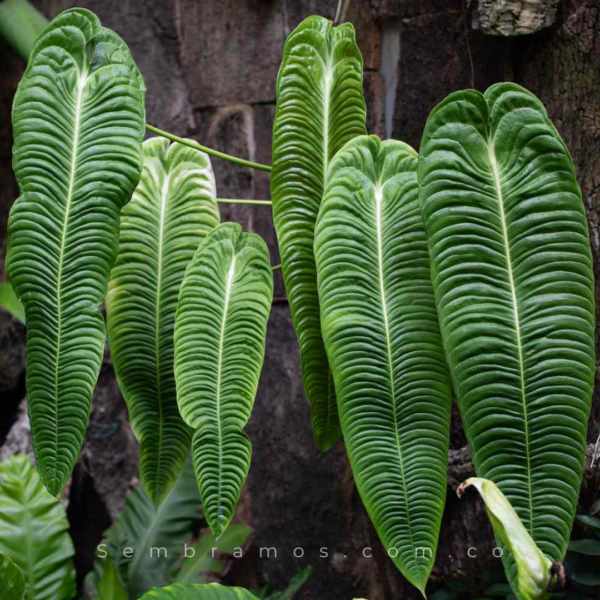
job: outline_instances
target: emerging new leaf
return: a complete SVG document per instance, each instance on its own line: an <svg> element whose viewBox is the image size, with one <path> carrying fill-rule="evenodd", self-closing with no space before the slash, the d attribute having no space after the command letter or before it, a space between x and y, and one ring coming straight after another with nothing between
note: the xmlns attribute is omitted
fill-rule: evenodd
<svg viewBox="0 0 600 600"><path fill-rule="evenodd" d="M300 345L303 383L311 408L312 427L316 443L321 450L326 450L335 444L340 434L335 395L321 334L315 263L313 251L314 228L323 193L329 163L340 148L353 137L364 134L366 110L362 94L362 58L355 41L354 29L348 22L332 29L331 22L321 17L313 16L303 21L287 39L277 82L277 108L274 125L271 188L274 221L282 260L282 268L293 321Z"/></svg>
<svg viewBox="0 0 600 600"><path fill-rule="evenodd" d="M496 535L512 554L515 560L517 571L516 583L519 596L522 600L544 600L550 597L548 589L552 579L551 569L552 564L539 549L524 526L511 504L494 483L488 480L479 478L470 478L461 485L457 491L460 498L466 489L472 486L478 491L485 503L486 509Z"/></svg>
<svg viewBox="0 0 600 600"><path fill-rule="evenodd" d="M142 166L141 144L144 132L144 89L142 79L123 41L115 33L103 28L95 15L81 8L64 12L51 22L38 39L14 100L13 113L14 142L13 165L21 193L8 218L9 242L6 267L14 289L25 308L27 327L27 390L34 449L40 475L47 489L56 496L70 475L85 436L94 387L103 357L105 338L104 320L98 309L103 300L111 268L117 253L120 210L129 200L139 178Z"/></svg>
<svg viewBox="0 0 600 600"><path fill-rule="evenodd" d="M25 577L25 597L29 600L52 600L72 598L76 595L75 572L73 563L74 549L69 533L69 525L64 508L59 501L47 492L29 458L24 455L14 455L0 463L0 552L7 554L22 571ZM0 586L0 598L5 590Z"/></svg>
<svg viewBox="0 0 600 600"><path fill-rule="evenodd" d="M162 588L152 590L143 596L140 600L258 600L258 598L243 588L233 587L228 587L217 584L186 584L178 583Z"/></svg>
<svg viewBox="0 0 600 600"><path fill-rule="evenodd" d="M452 94L431 113L424 132L419 161L420 199L428 236L433 280L444 343L477 474L494 482L504 493L541 551L553 562L561 563L568 544L582 476L594 373L594 302L592 262L585 212L569 153L538 99L516 84L493 85L484 95L472 90ZM505 551L504 564L515 591L517 571L513 555Z"/></svg>
<svg viewBox="0 0 600 600"><path fill-rule="evenodd" d="M219 223L214 177L208 156L197 150L159 138L144 141L144 166L141 179L131 201L122 211L119 255L112 271L106 302L110 348L120 388L127 402L132 429L140 443L140 477L149 497L158 504L170 490L189 451L191 431L180 416L177 404L173 367L174 359L173 333L179 290L187 266L204 237Z"/></svg>
<svg viewBox="0 0 600 600"><path fill-rule="evenodd" d="M446 477L451 401L450 382L441 340L430 276L426 236L419 209L416 151L399 141L382 142L375 136L362 136L349 142L332 162L315 232L315 248L323 333L336 390L343 434L356 484L371 519L391 558L409 581L423 592L433 565L446 494Z"/></svg>
<svg viewBox="0 0 600 600"><path fill-rule="evenodd" d="M185 421L195 429L192 444L193 459L205 516L214 534L218 537L225 531L232 517L250 465L251 443L243 429L250 416L264 357L267 322L271 306L273 282L268 250L263 240L258 235L242 233L239 224L227 223L219 226L205 238L187 269L180 293L175 328L175 371L179 409Z"/></svg>

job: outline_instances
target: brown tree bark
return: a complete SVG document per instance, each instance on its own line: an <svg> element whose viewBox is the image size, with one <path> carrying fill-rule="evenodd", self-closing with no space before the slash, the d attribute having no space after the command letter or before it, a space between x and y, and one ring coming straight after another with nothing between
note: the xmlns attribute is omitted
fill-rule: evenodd
<svg viewBox="0 0 600 600"><path fill-rule="evenodd" d="M354 23L364 58L369 131L417 146L429 111L449 93L467 86L482 90L496 81L515 81L531 89L544 103L573 155L589 218L597 283L600 277L600 10L595 0L567 0L560 5L556 22L531 36L487 36L481 29L481 3L473 2L468 10L462 0L354 0L342 3L343 18ZM420 598L419 593L407 584L386 557L355 490L342 443L320 457L312 440L308 409L300 378L298 351L281 277L278 273L268 336L266 361L249 430L254 449L253 461L238 517L256 530L253 546L243 559L234 562L228 581L252 587L264 572L280 588L301 566L312 564L316 573L297 597L306 600ZM49 17L76 4L89 8L126 39L144 75L148 89L148 122L231 154L269 164L276 77L285 38L304 17L314 13L333 18L338 8L338 0L81 0L39 0L34 3ZM94 400L93 422L119 427L111 438L99 439L91 426L71 487L69 514L78 551L80 574L90 567L101 533L124 506L123 496L136 474L137 447L127 423L126 410L107 355ZM437 560L429 591L453 578L465 582L473 595L491 569L501 571L500 561L493 557L494 539L481 503L473 493L459 502L454 493L456 483L471 473L464 433L456 413L453 419L450 486ZM0 182L0 281L4 278L3 263L7 214L18 192L11 171L10 105L24 65L0 40ZM4 441L24 394L24 330L0 309L0 444ZM268 174L213 160L220 198L269 198ZM234 220L267 239L275 264L279 256L269 207L223 206L223 220ZM23 428L13 430L4 453L27 432ZM594 403L594 420L600 420L600 375ZM259 547L276 547L278 558L260 556Z"/></svg>

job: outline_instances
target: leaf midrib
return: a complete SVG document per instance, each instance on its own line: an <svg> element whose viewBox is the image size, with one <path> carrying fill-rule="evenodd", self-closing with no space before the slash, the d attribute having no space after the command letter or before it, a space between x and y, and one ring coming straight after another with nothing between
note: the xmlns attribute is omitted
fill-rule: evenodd
<svg viewBox="0 0 600 600"><path fill-rule="evenodd" d="M155 487L154 492L157 499L159 475L161 469L162 449L164 433L164 420L161 391L160 370L160 309L161 283L163 263L163 242L166 217L167 203L170 181L170 174L165 172L161 193L161 200L159 230L157 266L156 301L155 314L155 344L156 378L159 419L159 427Z"/></svg>
<svg viewBox="0 0 600 600"><path fill-rule="evenodd" d="M386 340L391 397L392 401L393 425L402 480L403 498L405 503L408 526L408 531L411 547L415 553L414 558L414 563L419 573L422 569L416 559L416 553L410 517L410 508L407 491L407 481L405 473L402 448L398 428L397 411L396 413L397 404L394 380L394 369L392 357L392 348L387 305L386 293L384 280L383 249L382 219L381 215L383 200L383 194L384 185L378 184L374 186L375 198L375 212L376 222L378 270L382 310Z"/></svg>
<svg viewBox="0 0 600 600"><path fill-rule="evenodd" d="M218 502L218 525L220 526L222 518L222 491L223 457L222 431L221 422L221 393L222 373L223 351L225 336L225 331L231 295L231 290L235 272L236 259L237 257L234 251L232 258L230 267L227 278L222 321L219 339L217 370L216 403L217 427L219 450L219 461L218 492L217 496ZM220 535L215 531L215 536Z"/></svg>
<svg viewBox="0 0 600 600"><path fill-rule="evenodd" d="M62 278L67 232L74 188L77 165L83 96L88 79L88 73L87 69L81 73L78 69L78 84L75 109L75 121L73 133L73 144L69 180L62 232L57 274L57 337L55 371L55 392L54 396L55 416L55 451L53 455L53 489L57 482L58 448L58 388L62 325L62 304L61 300L62 290Z"/></svg>
<svg viewBox="0 0 600 600"><path fill-rule="evenodd" d="M527 477L529 510L530 514L529 533L534 539L534 518L532 484L528 412L526 398L524 364L518 304L513 272L509 237L504 206L504 201L501 182L501 176L498 166L494 148L494 140L489 138L486 142L488 151L488 158L493 178L498 201L504 246L507 263L507 272L511 294L511 299L513 308L519 367L521 396L523 412L526 458L527 464Z"/></svg>

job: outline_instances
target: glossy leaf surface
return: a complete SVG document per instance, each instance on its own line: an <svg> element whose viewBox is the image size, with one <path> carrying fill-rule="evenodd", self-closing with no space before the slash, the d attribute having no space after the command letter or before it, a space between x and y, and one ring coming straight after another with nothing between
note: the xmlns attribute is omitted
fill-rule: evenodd
<svg viewBox="0 0 600 600"><path fill-rule="evenodd" d="M180 293L175 330L175 370L179 408L184 419L195 430L192 445L194 464L204 512L213 533L218 537L225 531L232 517L250 465L251 443L243 429L249 419L257 389L265 351L266 328L272 300L273 282L268 250L263 240L255 234L241 232L241 227L235 223L226 223L219 226L206 237L187 269Z"/></svg>
<svg viewBox="0 0 600 600"><path fill-rule="evenodd" d="M311 419L315 441L321 450L328 450L339 438L340 430L334 391L321 334L315 263L313 250L314 228L323 193L329 163L339 149L354 136L365 134L366 109L362 94L362 58L355 41L354 29L348 22L332 29L331 22L321 17L313 16L303 21L287 39L277 82L277 107L273 133L273 152L271 182L274 221L278 239L284 279L294 325L300 345L303 383L311 408Z"/></svg>
<svg viewBox="0 0 600 600"><path fill-rule="evenodd" d="M420 198L428 235L434 285L443 339L477 475L495 482L514 508L534 541L550 560L561 563L567 547L581 483L594 372L594 305L592 263L585 212L569 153L538 99L516 84L498 84L484 94L467 90L451 95L432 112L424 132L419 162ZM504 560L511 586L516 590L516 565L509 551Z"/></svg>
<svg viewBox="0 0 600 600"><path fill-rule="evenodd" d="M479 478L470 478L461 485L458 490L459 498L468 487L475 487L485 503L486 509L495 533L514 557L517 570L516 583L520 598L524 600L543 600L550 597L548 590L551 582L551 563L536 545L508 500L493 482Z"/></svg>
<svg viewBox="0 0 600 600"><path fill-rule="evenodd" d="M47 492L29 458L24 455L14 455L0 463L0 552L7 554L23 572L25 579L25 600L71 600L76 594L75 571L73 563L74 549L69 533L69 525L63 505Z"/></svg>
<svg viewBox="0 0 600 600"><path fill-rule="evenodd" d="M0 553L0 588L7 599L14 600L23 600L25 591L25 582L22 570L5 554Z"/></svg>
<svg viewBox="0 0 600 600"><path fill-rule="evenodd" d="M191 431L181 418L177 405L173 367L174 359L173 333L179 290L187 266L204 237L219 223L214 177L208 156L201 152L158 137L144 142L144 166L141 179L130 202L122 211L119 255L112 271L106 303L110 348L120 388L127 402L131 426L140 444L140 477L148 495L155 503L160 503L171 488L189 451Z"/></svg>
<svg viewBox="0 0 600 600"><path fill-rule="evenodd" d="M186 584L178 583L159 589L155 589L145 594L141 600L259 600L245 589L236 587L228 587L217 584Z"/></svg>
<svg viewBox="0 0 600 600"><path fill-rule="evenodd" d="M40 475L47 489L56 496L70 475L85 436L93 391L103 357L105 337L104 320L98 309L104 298L109 274L117 253L120 209L129 201L141 172L141 146L144 130L143 80L121 38L103 27L91 12L74 8L59 15L38 38L13 104L13 166L21 194L11 210L8 227L9 241L6 267L14 289L25 308L27 323L27 388L34 449Z"/></svg>
<svg viewBox="0 0 600 600"><path fill-rule="evenodd" d="M416 151L398 141L381 142L376 136L362 136L348 143L332 162L315 234L315 248L324 339L335 384L343 433L356 484L375 528L396 565L413 585L423 591L433 565L446 493L446 475L451 401L449 377L446 366L430 277L426 237L419 210Z"/></svg>

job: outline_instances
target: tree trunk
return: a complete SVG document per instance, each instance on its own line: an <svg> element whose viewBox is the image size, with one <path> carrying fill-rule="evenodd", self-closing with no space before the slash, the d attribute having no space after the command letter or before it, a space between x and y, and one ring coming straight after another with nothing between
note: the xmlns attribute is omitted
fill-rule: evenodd
<svg viewBox="0 0 600 600"><path fill-rule="evenodd" d="M369 132L406 141L417 149L426 119L432 108L450 92L471 86L480 90L497 81L516 81L540 97L573 155L587 210L594 255L598 308L600 300L600 12L595 0L563 1L557 16L538 18L539 33L518 37L505 34L519 31L519 15L514 15L512 30L495 31L488 11L496 4L489 0L466 7L460 0L355 0L341 2L343 20L353 21L364 58ZM313 564L314 576L296 597L306 600L421 598L418 592L405 582L385 555L356 492L342 443L320 457L312 439L308 409L300 378L298 350L280 272L276 276L275 299L269 325L266 359L253 415L248 427L254 450L252 466L237 517L257 531L250 551L234 563L227 579L240 585L256 586L263 572L279 588L304 565ZM338 8L338 0L164 0L160 2L120 0L40 0L34 3L49 17L76 4L96 11L104 24L120 33L129 45L146 79L148 122L226 152L270 164L276 77L285 38L304 17L314 13L333 18ZM94 400L92 423L70 488L69 511L77 552L80 577L89 567L103 531L125 505L123 496L136 474L137 447L127 423L126 409L107 354ZM492 572L502 578L500 561L493 554L495 543L482 504L474 493L459 502L454 492L457 483L472 473L464 434L455 410L452 432L451 478L438 555L429 592L453 579L465 582L473 597ZM24 64L0 40L0 139L0 261L5 254L7 214L18 192L11 172L10 106ZM19 414L18 406L24 394L24 329L0 309L0 391L3 410L0 419L0 445ZM213 163L220 197L269 199L269 174L242 168L217 159ZM280 261L269 207L222 206L223 220L234 220L267 239L274 263ZM22 416L9 435L3 452L19 447L27 430ZM600 381L597 377L593 419L600 420ZM260 556L259 547L276 547L277 557ZM0 263L0 281L6 277Z"/></svg>

